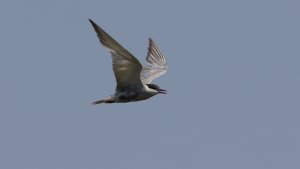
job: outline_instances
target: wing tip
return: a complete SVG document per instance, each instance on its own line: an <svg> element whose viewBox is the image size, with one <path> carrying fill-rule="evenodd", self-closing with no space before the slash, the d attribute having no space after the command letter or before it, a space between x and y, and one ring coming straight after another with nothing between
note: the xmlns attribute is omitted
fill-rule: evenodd
<svg viewBox="0 0 300 169"><path fill-rule="evenodd" d="M100 28L99 27L92 19L88 19L89 21L92 25L96 32L99 32L96 30Z"/></svg>
<svg viewBox="0 0 300 169"><path fill-rule="evenodd" d="M91 19L90 18L88 19L91 24L94 25L96 23Z"/></svg>

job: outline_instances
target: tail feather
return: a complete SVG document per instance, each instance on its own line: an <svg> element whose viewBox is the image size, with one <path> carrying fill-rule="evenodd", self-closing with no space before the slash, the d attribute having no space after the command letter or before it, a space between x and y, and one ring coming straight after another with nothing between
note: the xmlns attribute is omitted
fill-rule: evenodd
<svg viewBox="0 0 300 169"><path fill-rule="evenodd" d="M114 103L115 101L116 100L112 97L108 97L108 98L96 101L92 103L94 105L104 103Z"/></svg>

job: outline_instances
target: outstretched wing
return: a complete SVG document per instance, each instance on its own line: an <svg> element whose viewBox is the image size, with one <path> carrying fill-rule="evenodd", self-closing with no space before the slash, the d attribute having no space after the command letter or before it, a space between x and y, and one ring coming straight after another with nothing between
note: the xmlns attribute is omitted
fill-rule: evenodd
<svg viewBox="0 0 300 169"><path fill-rule="evenodd" d="M149 44L147 56L146 60L146 64L143 67L141 73L141 79L144 84L148 84L151 83L152 80L166 73L167 69L166 61L164 56L161 51L155 43L150 37L149 40Z"/></svg>
<svg viewBox="0 0 300 169"><path fill-rule="evenodd" d="M117 85L116 89L119 90L125 89L129 87L138 87L142 85L142 83L140 77L140 73L142 69L142 66L138 60L128 51L123 47L94 22L90 19L89 20L93 27L101 43L104 47L108 48L111 54L112 58L112 63Z"/></svg>

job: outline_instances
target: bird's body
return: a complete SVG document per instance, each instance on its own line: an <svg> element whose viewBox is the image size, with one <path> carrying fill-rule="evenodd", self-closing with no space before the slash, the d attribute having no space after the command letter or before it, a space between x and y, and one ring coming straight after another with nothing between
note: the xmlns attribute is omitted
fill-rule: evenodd
<svg viewBox="0 0 300 169"><path fill-rule="evenodd" d="M156 85L151 83L152 80L156 78L165 73L167 68L165 58L162 53L153 40L149 38L149 44L147 57L146 60L147 62L143 67L140 63L134 56L123 47L96 24L91 20L89 20L97 34L98 37L101 43L104 47L108 48L111 54L113 65L113 69L115 76L117 84L115 94L108 97L104 99L94 102L93 104L107 103L124 103L128 102L144 100L149 98L159 93L166 94L166 90L160 88Z"/></svg>
<svg viewBox="0 0 300 169"><path fill-rule="evenodd" d="M116 91L114 95L107 97L109 98L104 99L94 102L94 104L105 103L123 103L137 101L145 100L157 94L157 91L150 89L146 86L145 86L141 88L127 88L127 90L121 91Z"/></svg>

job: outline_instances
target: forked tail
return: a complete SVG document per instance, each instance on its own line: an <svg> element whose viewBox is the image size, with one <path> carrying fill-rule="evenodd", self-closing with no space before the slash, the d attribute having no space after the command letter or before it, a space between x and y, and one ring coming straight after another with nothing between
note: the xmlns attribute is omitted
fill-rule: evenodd
<svg viewBox="0 0 300 169"><path fill-rule="evenodd" d="M107 98L93 102L92 104L94 105L104 103L115 103L115 101L114 97L109 97Z"/></svg>

